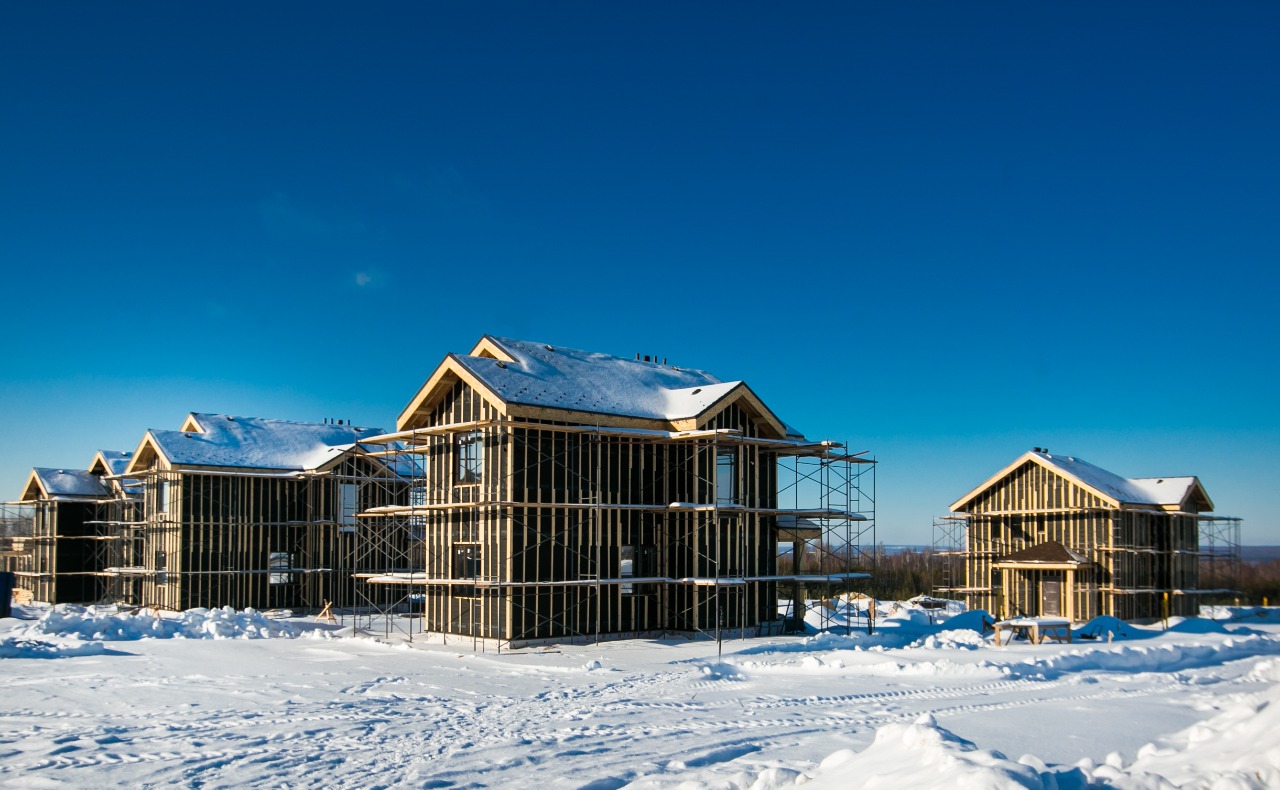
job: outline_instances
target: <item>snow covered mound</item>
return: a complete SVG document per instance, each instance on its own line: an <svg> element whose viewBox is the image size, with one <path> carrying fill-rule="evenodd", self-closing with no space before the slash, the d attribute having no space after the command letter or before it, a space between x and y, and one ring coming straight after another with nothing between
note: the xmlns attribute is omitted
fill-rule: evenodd
<svg viewBox="0 0 1280 790"><path fill-rule="evenodd" d="M930 635L914 642L909 646L932 649L949 649L974 650L988 646L986 640L978 631L961 628L957 629L949 629Z"/></svg>
<svg viewBox="0 0 1280 790"><path fill-rule="evenodd" d="M133 614L101 611L73 605L59 605L47 612L39 621L24 630L29 634L74 637L85 640L116 641L130 641L144 639L236 639L291 638L297 636L296 628L287 623L273 620L252 609L239 612L229 606L219 609L194 609L175 614L166 613L158 614L142 611Z"/></svg>
<svg viewBox="0 0 1280 790"><path fill-rule="evenodd" d="M1075 631L1078 636L1109 641L1113 639L1127 639L1148 635L1143 633L1136 627L1112 616L1104 616L1096 617Z"/></svg>
<svg viewBox="0 0 1280 790"><path fill-rule="evenodd" d="M92 655L103 655L106 651L101 642L59 644L33 639L17 634L7 634L0 637L0 658L57 658Z"/></svg>
<svg viewBox="0 0 1280 790"><path fill-rule="evenodd" d="M1047 785L1035 768L1012 761L999 752L979 749L972 743L939 726L931 714L925 713L912 724L889 724L879 729L871 746L859 753L848 750L837 751L822 761L804 787L816 790L863 788L981 788L995 790L1022 790L1026 788L1041 788Z"/></svg>

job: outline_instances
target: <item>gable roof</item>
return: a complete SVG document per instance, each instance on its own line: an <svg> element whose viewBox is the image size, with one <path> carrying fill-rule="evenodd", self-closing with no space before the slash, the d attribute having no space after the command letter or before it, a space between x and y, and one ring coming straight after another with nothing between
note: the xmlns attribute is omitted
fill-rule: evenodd
<svg viewBox="0 0 1280 790"><path fill-rule="evenodd" d="M94 459L89 468L90 472L112 476L122 475L127 467L134 451L120 450L100 450L95 454Z"/></svg>
<svg viewBox="0 0 1280 790"><path fill-rule="evenodd" d="M1044 451L1034 450L1026 453L950 506L952 511L960 510L980 493L995 484L1028 461L1041 465L1071 480L1117 506L1136 505L1166 507L1181 507L1194 495L1201 497L1206 510L1213 510L1213 504L1197 477L1143 478L1125 478L1073 456L1054 455Z"/></svg>
<svg viewBox="0 0 1280 790"><path fill-rule="evenodd" d="M132 472L145 465L157 454L163 456L172 467L209 467L283 471L303 471L317 469L352 447L363 438L382 434L381 429L329 423L311 423L191 412L183 423L184 431L148 430L126 470Z"/></svg>
<svg viewBox="0 0 1280 790"><path fill-rule="evenodd" d="M109 497L111 493L98 476L86 470L72 470L49 468L33 468L23 491L21 499L28 501L34 499L98 498Z"/></svg>
<svg viewBox="0 0 1280 790"><path fill-rule="evenodd" d="M485 335L468 355L450 354L402 413L397 425L402 429L425 405L447 369L477 385L480 392L499 403L664 422L696 418L733 397L750 397L754 408L782 437L793 433L740 381L725 382L705 371L532 342Z"/></svg>

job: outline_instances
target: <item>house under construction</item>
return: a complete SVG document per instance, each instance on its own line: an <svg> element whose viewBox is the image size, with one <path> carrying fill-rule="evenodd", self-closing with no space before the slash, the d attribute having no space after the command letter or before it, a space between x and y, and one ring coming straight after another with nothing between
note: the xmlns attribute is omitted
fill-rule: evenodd
<svg viewBox="0 0 1280 790"><path fill-rule="evenodd" d="M366 457L359 443L382 430L352 426L341 421L314 423L190 413L178 431L149 430L123 473L143 494L139 519L112 524L122 545L134 546L129 564L104 567L104 576L122 581L116 588L127 589L134 603L168 609L216 606L319 609L327 602L350 603L358 510L405 502L407 481L386 459ZM383 559L363 552L379 568L385 567Z"/></svg>
<svg viewBox="0 0 1280 790"><path fill-rule="evenodd" d="M942 551L942 593L964 594L971 608L984 609L998 615L1055 615L1078 621L1106 614L1129 620L1150 620L1171 615L1196 615L1202 595L1217 592L1201 586L1202 570L1206 576L1222 577L1220 566L1239 561L1239 519L1213 516L1213 503L1197 477L1123 478L1075 457L1051 454L1045 448L1034 448L951 505L952 515L936 520L935 547Z"/></svg>
<svg viewBox="0 0 1280 790"><path fill-rule="evenodd" d="M99 451L88 469L37 468L32 470L18 500L0 505L0 520L6 569L15 572L18 588L24 596L52 603L94 603L103 597L103 582L100 571L113 549L104 522L120 513L130 498L125 482L114 475L122 470L130 454L126 451Z"/></svg>
<svg viewBox="0 0 1280 790"><path fill-rule="evenodd" d="M374 455L414 474L407 503L365 509L358 518L358 550L384 558L399 554L395 568L379 573L358 573L358 591L368 612L415 612L422 630L508 644L678 633L759 634L797 628L803 612L801 587L827 595L849 589L869 570L864 540L874 545L874 461L831 442L809 441L777 417L745 383L637 356L636 360L485 335L467 355L448 354L401 413L394 433L361 441L382 446ZM810 543L839 562L822 562L819 574L778 574L779 543L788 544L798 559ZM779 598L796 601L788 617L779 613Z"/></svg>

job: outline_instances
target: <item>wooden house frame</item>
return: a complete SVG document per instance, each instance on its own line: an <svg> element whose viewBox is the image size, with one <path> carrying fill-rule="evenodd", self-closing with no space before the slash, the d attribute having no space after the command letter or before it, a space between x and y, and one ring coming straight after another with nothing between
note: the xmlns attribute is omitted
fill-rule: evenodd
<svg viewBox="0 0 1280 790"><path fill-rule="evenodd" d="M785 425L744 382L723 382L701 371L485 335L467 355L447 355L401 414L395 433L371 440L392 443L380 456L414 459L409 465L418 471L407 505L372 509L360 515L362 542L384 554L408 545L399 572L360 574L366 602L376 609L413 604L425 631L511 645L660 634L770 633L797 626L779 616L778 596L799 598L799 585L841 590L867 575L851 566L862 558L855 539L875 522L852 508L864 503L856 484L875 462L845 454L837 443L808 441ZM850 562L819 577L777 574L778 543L832 538L842 533ZM794 484L779 480L782 459L813 459L827 492L815 508L783 507L778 493ZM779 518L802 518L812 530L780 529ZM831 496L833 478L842 493Z"/></svg>
<svg viewBox="0 0 1280 790"><path fill-rule="evenodd" d="M963 565L961 585L944 585L943 592L964 593L970 606L998 615L1063 616L1076 622L1107 614L1128 620L1151 620L1170 615L1196 615L1199 608L1202 536L1206 528L1223 520L1208 513L1215 507L1197 477L1123 478L1074 457L1053 454L1035 447L952 504L947 530L963 525L963 544L952 553ZM1239 519L1224 519L1234 523L1237 536Z"/></svg>
<svg viewBox="0 0 1280 790"><path fill-rule="evenodd" d="M30 473L18 501L5 503L3 518L7 528L6 565L15 572L18 590L34 599L54 603L92 604L103 598L101 571L106 544L102 529L102 521L116 510L118 487L108 479L110 471L98 463L99 459L120 454L100 452L89 470L36 468Z"/></svg>
<svg viewBox="0 0 1280 790"><path fill-rule="evenodd" d="M124 474L137 482L144 500L140 522L121 524L121 528L138 532L133 563L112 569L117 575L135 580L138 598L145 605L174 610L214 606L320 609L326 601L345 606L351 597L351 572L370 567L355 564L355 513L364 508L392 505L404 501L406 482L386 461L366 456L358 442L381 431L337 422L308 423L191 413L178 431L147 431ZM379 569L384 565L366 552L363 556Z"/></svg>

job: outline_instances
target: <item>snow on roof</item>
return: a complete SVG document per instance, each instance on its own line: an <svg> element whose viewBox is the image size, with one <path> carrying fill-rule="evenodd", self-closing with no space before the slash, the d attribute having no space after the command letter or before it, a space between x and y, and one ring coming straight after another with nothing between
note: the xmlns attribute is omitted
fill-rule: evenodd
<svg viewBox="0 0 1280 790"><path fill-rule="evenodd" d="M1193 477L1141 478L1130 479L1130 483L1148 497L1151 502L1162 505L1179 505L1184 501L1191 488L1197 483L1197 478Z"/></svg>
<svg viewBox="0 0 1280 790"><path fill-rule="evenodd" d="M97 497L110 496L110 492L98 477L85 470L71 470L47 468L35 468L33 471L46 495L50 497Z"/></svg>
<svg viewBox="0 0 1280 790"><path fill-rule="evenodd" d="M1196 483L1195 477L1164 478L1144 478L1132 479L1122 477L1075 457L1032 451L1034 455L1067 474L1121 502L1137 504L1162 505L1178 505L1182 503L1191 486Z"/></svg>
<svg viewBox="0 0 1280 790"><path fill-rule="evenodd" d="M503 362L486 357L455 355L456 359L504 401L526 405L659 420L675 420L697 416L743 382L724 382L704 371L616 357L610 355L506 338L490 337L514 361Z"/></svg>
<svg viewBox="0 0 1280 790"><path fill-rule="evenodd" d="M98 453L103 459L108 468L108 474L115 476L123 474L132 456L132 451L110 450L99 450Z"/></svg>
<svg viewBox="0 0 1280 790"><path fill-rule="evenodd" d="M302 471L316 469L362 439L382 433L381 429L356 427L352 425L302 422L198 413L193 413L190 417L201 430L188 432L152 430L148 432L171 463L181 466L201 466Z"/></svg>

